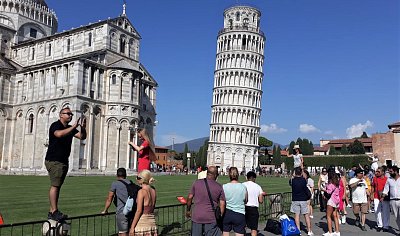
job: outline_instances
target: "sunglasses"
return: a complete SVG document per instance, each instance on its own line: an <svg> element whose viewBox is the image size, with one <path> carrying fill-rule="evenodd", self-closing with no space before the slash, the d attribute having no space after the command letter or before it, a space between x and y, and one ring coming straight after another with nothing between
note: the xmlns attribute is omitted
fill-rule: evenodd
<svg viewBox="0 0 400 236"><path fill-rule="evenodd" d="M70 116L73 116L75 114L71 113L63 113L61 114L65 114Z"/></svg>
<svg viewBox="0 0 400 236"><path fill-rule="evenodd" d="M143 178L139 176L136 177L137 180L141 180Z"/></svg>

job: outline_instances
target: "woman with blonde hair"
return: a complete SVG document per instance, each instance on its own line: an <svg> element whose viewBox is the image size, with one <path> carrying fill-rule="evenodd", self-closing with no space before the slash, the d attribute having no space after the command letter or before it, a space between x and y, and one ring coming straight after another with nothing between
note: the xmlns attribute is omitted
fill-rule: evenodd
<svg viewBox="0 0 400 236"><path fill-rule="evenodd" d="M138 146L132 142L128 142L128 144L132 146L138 153L139 151L138 160L138 172L140 172L143 170L150 170L150 165L151 161L153 161L155 157L155 151L154 144L147 132L147 130L143 128L144 129L139 129L137 133L139 138L142 142L143 143L139 146Z"/></svg>
<svg viewBox="0 0 400 236"><path fill-rule="evenodd" d="M223 186L226 202L226 208L225 215L223 219L223 236L229 236L231 230L233 229L236 236L241 236L245 234L246 221L245 216L245 205L248 199L247 187L239 182L239 173L237 167L230 167L228 173L229 177L231 181Z"/></svg>
<svg viewBox="0 0 400 236"><path fill-rule="evenodd" d="M156 202L156 190L150 185L155 181L151 174L150 170L144 170L138 174L137 178L137 182L141 187L136 200L137 206L134 218L129 232L129 236L157 236L157 228L155 220L154 211L155 206Z"/></svg>

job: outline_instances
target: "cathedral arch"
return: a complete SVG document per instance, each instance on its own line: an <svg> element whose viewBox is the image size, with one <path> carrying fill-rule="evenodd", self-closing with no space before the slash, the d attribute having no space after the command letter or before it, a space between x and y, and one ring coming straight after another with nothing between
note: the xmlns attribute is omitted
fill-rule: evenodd
<svg viewBox="0 0 400 236"><path fill-rule="evenodd" d="M16 29L14 23L11 18L5 15L0 14L0 24L4 25L15 30Z"/></svg>

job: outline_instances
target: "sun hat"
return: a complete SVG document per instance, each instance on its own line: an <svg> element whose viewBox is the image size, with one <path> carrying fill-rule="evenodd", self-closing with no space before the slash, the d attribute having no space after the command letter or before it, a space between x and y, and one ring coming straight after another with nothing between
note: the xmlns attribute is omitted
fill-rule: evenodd
<svg viewBox="0 0 400 236"><path fill-rule="evenodd" d="M293 149L300 149L300 146L298 145L294 145Z"/></svg>

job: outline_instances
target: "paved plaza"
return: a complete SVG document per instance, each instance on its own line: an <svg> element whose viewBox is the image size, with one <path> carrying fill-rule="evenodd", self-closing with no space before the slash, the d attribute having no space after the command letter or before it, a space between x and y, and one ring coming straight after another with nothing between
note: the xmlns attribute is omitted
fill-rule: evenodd
<svg viewBox="0 0 400 236"><path fill-rule="evenodd" d="M391 215L390 220L390 226L389 232L377 232L375 229L376 225L375 218L375 213L370 213L367 215L366 224L367 231L365 232L358 227L354 225L355 221L355 217L352 212L351 208L347 208L348 213L347 218L347 223L344 225L340 225L341 236L356 236L360 235L367 236L380 235L384 236L395 235L399 235L399 231L393 215ZM312 228L315 235L319 236L326 232L327 232L327 223L325 213L321 213L318 209L314 209L314 217L312 220ZM269 232L264 231L265 222L259 224L259 236L268 235L276 235ZM304 232L305 226L305 222L304 217L301 217L302 231L302 235L308 235Z"/></svg>

